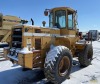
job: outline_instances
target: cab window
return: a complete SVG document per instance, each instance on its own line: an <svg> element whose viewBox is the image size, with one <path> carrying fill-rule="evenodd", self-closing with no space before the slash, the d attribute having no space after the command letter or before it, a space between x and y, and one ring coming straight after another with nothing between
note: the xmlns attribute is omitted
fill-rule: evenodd
<svg viewBox="0 0 100 84"><path fill-rule="evenodd" d="M66 26L66 11L64 10L59 10L55 12L55 26L58 28L65 28Z"/></svg>
<svg viewBox="0 0 100 84"><path fill-rule="evenodd" d="M73 29L74 27L74 22L73 17L73 13L69 12L68 13L68 29Z"/></svg>

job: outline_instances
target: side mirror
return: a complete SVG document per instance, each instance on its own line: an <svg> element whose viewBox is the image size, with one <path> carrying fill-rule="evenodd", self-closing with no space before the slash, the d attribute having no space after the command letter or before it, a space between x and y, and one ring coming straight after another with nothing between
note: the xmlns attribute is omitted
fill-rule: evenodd
<svg viewBox="0 0 100 84"><path fill-rule="evenodd" d="M45 17L46 16L48 16L48 11L46 9L44 12Z"/></svg>
<svg viewBox="0 0 100 84"><path fill-rule="evenodd" d="M48 15L50 11L50 9L45 9L44 14L45 16L49 16Z"/></svg>

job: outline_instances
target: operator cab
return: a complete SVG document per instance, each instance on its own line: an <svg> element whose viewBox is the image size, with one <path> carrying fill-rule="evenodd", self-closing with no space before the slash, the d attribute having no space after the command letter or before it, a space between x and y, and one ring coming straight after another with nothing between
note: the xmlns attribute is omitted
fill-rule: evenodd
<svg viewBox="0 0 100 84"><path fill-rule="evenodd" d="M46 16L48 15L47 11L48 13L49 11L49 27L52 28L57 27L55 28L64 29L64 28L71 29L75 29L76 25L76 13L78 13L74 10L70 8L66 7L57 7L59 8L54 8L50 10L51 9L46 9L44 13L45 13L45 17Z"/></svg>

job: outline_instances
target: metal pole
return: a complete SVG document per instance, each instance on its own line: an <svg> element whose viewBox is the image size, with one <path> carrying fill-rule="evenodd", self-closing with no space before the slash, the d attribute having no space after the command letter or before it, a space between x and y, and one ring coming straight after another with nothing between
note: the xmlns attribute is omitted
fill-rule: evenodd
<svg viewBox="0 0 100 84"><path fill-rule="evenodd" d="M92 43L92 32L91 34L91 45Z"/></svg>

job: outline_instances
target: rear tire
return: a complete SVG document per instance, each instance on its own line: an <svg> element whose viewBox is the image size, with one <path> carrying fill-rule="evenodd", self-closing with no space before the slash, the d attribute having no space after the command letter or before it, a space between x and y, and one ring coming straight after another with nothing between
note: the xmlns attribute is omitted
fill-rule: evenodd
<svg viewBox="0 0 100 84"><path fill-rule="evenodd" d="M93 48L91 44L87 44L85 47L85 49L80 53L78 58L79 60L79 62L82 67L86 67L91 64L92 59L93 55Z"/></svg>
<svg viewBox="0 0 100 84"><path fill-rule="evenodd" d="M70 51L68 50L69 49L63 46L58 46L54 48L48 52L45 62L44 68L44 72L47 79L51 82L55 84L61 84L65 79L69 78L70 73L72 65L72 55Z"/></svg>

